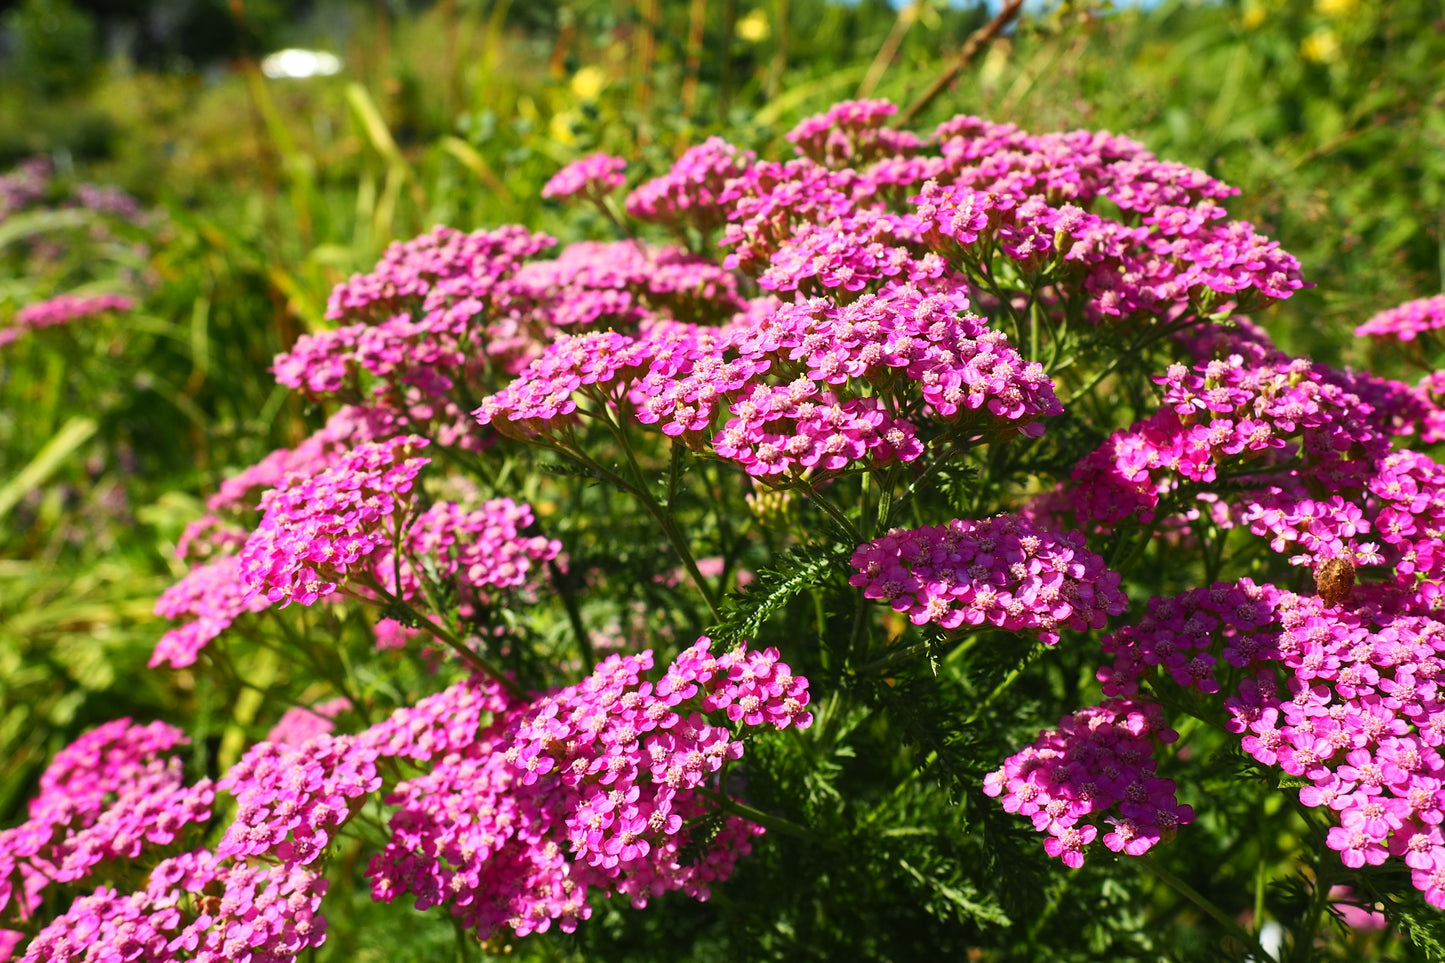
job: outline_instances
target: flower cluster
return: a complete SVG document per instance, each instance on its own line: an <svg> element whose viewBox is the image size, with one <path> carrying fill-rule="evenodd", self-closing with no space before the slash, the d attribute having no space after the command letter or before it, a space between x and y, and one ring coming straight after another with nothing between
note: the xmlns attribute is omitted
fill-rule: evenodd
<svg viewBox="0 0 1445 963"><path fill-rule="evenodd" d="M1080 525L1111 525L1131 515L1150 521L1162 498L1186 482L1215 483L1225 467L1237 475L1275 471L1298 457L1299 469L1292 475L1297 487L1308 480L1337 491L1352 483L1358 486L1361 460L1348 456L1352 448L1380 454L1388 449L1387 433L1371 418L1375 410L1322 368L1305 360L1272 355L1236 354L1190 366L1175 363L1158 382L1165 388L1159 411L1115 435L1079 463L1072 475L1072 492ZM1351 536L1342 534L1325 539L1335 549Z"/></svg>
<svg viewBox="0 0 1445 963"><path fill-rule="evenodd" d="M1054 533L1036 527L1031 521L1013 516L1000 516L982 521L955 519L945 525L894 531L857 549L850 560L850 584L862 588L867 598L885 601L916 625L933 624L952 630L987 625L1011 631L1036 630L1042 642L1057 643L1061 628L1080 630L1103 627L1109 615L1121 614L1127 606L1118 574L1107 569L1101 557L1087 549L1080 532Z"/></svg>
<svg viewBox="0 0 1445 963"><path fill-rule="evenodd" d="M149 663L152 668L164 665L179 669L193 665L202 650L244 614L265 611L272 603L267 595L250 591L244 579L242 560L238 555L230 554L195 568L163 592L155 606L155 615L174 620L187 620L185 624L164 633L154 649Z"/></svg>
<svg viewBox="0 0 1445 963"><path fill-rule="evenodd" d="M551 238L516 227L466 233L442 227L409 242L392 245L374 271L353 277L333 290L326 315L341 327L301 337L289 351L277 357L273 369L279 382L317 397L333 395L387 409L400 430L432 435L440 442L476 449L484 446L457 400L461 385L490 378L494 371L511 371L525 355L530 342L517 336L517 321L508 310L510 278L520 265L555 243Z"/></svg>
<svg viewBox="0 0 1445 963"><path fill-rule="evenodd" d="M126 296L112 294L90 295L62 294L46 300L28 305L16 312L9 327L0 328L0 346L15 340L24 332L42 328L67 324L73 321L110 312L124 312L132 310L136 303L134 299Z"/></svg>
<svg viewBox="0 0 1445 963"><path fill-rule="evenodd" d="M710 880L725 878L761 827L727 816L705 855L695 862L684 857L695 822L713 811L722 768L742 755L743 745L722 719L736 726L808 726L807 681L793 675L772 650L758 652L740 648L714 656L706 637L683 653L656 684L643 679L652 655L610 656L582 683L517 707L473 736L474 712L442 733L443 746L458 746L427 774L401 783L387 801L399 807L391 822L393 839L369 868L375 897L387 901L412 892L419 908L442 904L483 938L505 926L522 935L557 924L566 931L591 914L588 891L626 894L640 907L651 897L675 889L706 899Z"/></svg>
<svg viewBox="0 0 1445 963"><path fill-rule="evenodd" d="M428 443L423 437L403 436L386 441L363 444L339 459L334 465L313 476L293 476L286 486L268 491L260 502L263 518L238 555L242 581L248 586L248 597L261 596L284 607L294 600L307 606L331 594L353 566L399 541L401 522L412 506L409 494L420 470L430 459L414 454Z"/></svg>
<svg viewBox="0 0 1445 963"><path fill-rule="evenodd" d="M884 126L894 107L884 102L845 103L800 124L789 137L809 159L783 164L756 162L727 186L721 201L729 210L724 242L734 250L727 263L750 272L795 279L798 266L815 264L832 278L852 283L904 270L930 272L938 265L988 269L987 260L1000 254L1042 278L1040 287L1056 292L1083 289L1087 315L1096 320L1160 315L1180 306L1206 307L1230 301L1258 303L1286 297L1301 286L1297 261L1244 222L1228 221L1217 201L1236 191L1195 170L1161 161L1129 139L1081 131L1038 135L964 116L945 122L927 140ZM899 198L903 188L914 188L914 211L880 217L879 202ZM1123 220L1089 210L1100 196L1127 213Z"/></svg>
<svg viewBox="0 0 1445 963"><path fill-rule="evenodd" d="M478 509L467 510L455 502L439 502L417 517L408 530L404 548L409 559L426 560L433 577L456 580L458 584L472 590L521 588L538 581L537 565L556 559L562 551L561 541L543 536L521 534L536 522L529 506L501 497L483 503ZM416 594L419 576L413 562L403 565L401 593L406 598ZM387 565L378 565L378 576L387 579Z"/></svg>
<svg viewBox="0 0 1445 963"><path fill-rule="evenodd" d="M911 132L892 129L887 125L890 118L897 113L897 106L886 100L858 100L838 103L824 113L804 119L786 135L798 152L816 162L833 167L858 167L884 156L908 156L923 147L921 139Z"/></svg>
<svg viewBox="0 0 1445 963"><path fill-rule="evenodd" d="M564 199L577 197L600 198L623 186L625 181L626 160L600 152L583 158L568 165L556 173L541 190L542 198Z"/></svg>
<svg viewBox="0 0 1445 963"><path fill-rule="evenodd" d="M382 781L376 770L377 750L356 737L320 734L296 747L270 742L258 743L218 781L217 788L230 792L239 804L235 819L214 851L218 856L246 860L264 856L288 867L310 865L323 855L336 829L348 820L363 797L379 788Z"/></svg>
<svg viewBox="0 0 1445 963"><path fill-rule="evenodd" d="M318 910L329 883L317 873L294 867L226 862L203 849L162 861L152 872L146 888L126 896L107 886L81 897L33 938L21 963L68 963L72 961L142 959L159 963L187 960L210 963L246 960L256 963L289 963L305 950L323 944L327 923Z"/></svg>
<svg viewBox="0 0 1445 963"><path fill-rule="evenodd" d="M1356 336L1392 337L1402 341L1411 341L1424 333L1445 327L1445 294L1413 300L1378 313L1355 330Z"/></svg>
<svg viewBox="0 0 1445 963"><path fill-rule="evenodd" d="M14 902L13 914L23 920L36 910L47 887L84 881L102 864L136 859L147 845L170 845L185 826L208 821L215 790L206 779L190 787L184 784L180 761L170 753L186 741L178 730L163 723L139 724L120 718L91 731L58 753L40 778L38 794L30 801L27 820L13 828L0 830L0 914Z"/></svg>
<svg viewBox="0 0 1445 963"><path fill-rule="evenodd" d="M643 183L628 195L625 203L626 213L640 221L667 225L679 230L684 226L691 226L706 235L723 224L728 216L721 199L729 182L743 173L756 158L752 152L742 150L715 136L686 151L665 174Z"/></svg>
<svg viewBox="0 0 1445 963"><path fill-rule="evenodd" d="M752 474L766 476L877 465L915 459L922 451L912 419L889 414L888 407L930 416L956 432L971 433L995 426L1033 437L1043 432L1038 417L1063 411L1041 366L1025 362L1000 333L988 329L981 319L956 313L968 300L958 288L933 295L908 284L867 295L842 308L820 298L745 315L722 329L674 324L657 325L632 337L613 331L558 339L508 387L484 400L476 416L507 434L553 438L574 420L580 394L600 406L623 407L636 423L656 426L692 447L736 462ZM878 394L896 400L892 406L880 402Z"/></svg>
<svg viewBox="0 0 1445 963"><path fill-rule="evenodd" d="M1115 658L1098 673L1107 694L1126 695L1137 692L1141 680L1163 670L1178 684L1207 693L1220 692L1219 670L1227 666L1241 681L1224 703L1243 749L1260 763L1309 782L1299 792L1303 805L1328 808L1337 823L1325 840L1352 869L1401 857L1430 904L1445 908L1445 841L1440 834L1445 767L1438 747L1445 741L1445 707L1437 681L1445 675L1445 625L1434 617L1438 592L1386 586L1359 592L1333 604L1324 597L1303 596L1243 580L1151 601L1146 619L1105 639L1105 650Z"/></svg>
<svg viewBox="0 0 1445 963"><path fill-rule="evenodd" d="M801 474L806 471L837 471L859 461L878 466L894 459L905 462L917 459L924 451L910 422L891 417L877 399L857 398L841 402L830 392L820 392L814 382L801 378L786 387L756 386L750 394L730 407L734 416L714 438L713 448L720 457L739 463L751 475L765 477L784 473Z"/></svg>
<svg viewBox="0 0 1445 963"><path fill-rule="evenodd" d="M1174 781L1156 776L1155 746L1175 742L1179 735L1165 724L1162 710L1156 703L1112 698L1099 705L1076 712L1060 721L1059 729L1042 732L1035 742L1010 758L984 780L983 791L989 796L1000 797L1004 810L1031 818L1035 829L1048 834L1044 849L1073 869L1082 865L1086 849L1106 825L1103 843L1111 850L1135 857L1173 837L1178 827L1193 821L1193 809L1176 801Z"/></svg>

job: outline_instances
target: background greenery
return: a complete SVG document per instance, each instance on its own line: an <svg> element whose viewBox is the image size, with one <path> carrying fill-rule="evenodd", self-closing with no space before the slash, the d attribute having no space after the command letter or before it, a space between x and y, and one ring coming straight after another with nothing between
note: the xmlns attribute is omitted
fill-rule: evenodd
<svg viewBox="0 0 1445 963"><path fill-rule="evenodd" d="M710 0L389 3L190 0L153 4L22 0L0 13L0 170L38 153L57 167L54 205L0 220L0 323L25 304L70 289L137 294L143 306L124 317L43 332L0 349L0 826L17 818L47 757L85 728L118 715L190 720L198 768L265 730L272 717L203 673L147 671L144 664L163 625L149 614L156 595L179 574L172 544L222 478L314 428L319 416L271 382L269 359L302 332L319 328L329 287L373 263L386 244L441 222L467 229L517 220L565 239L610 236L608 225L540 202L539 187L565 161L598 149L630 158L634 183L712 132L778 157L792 123L843 98L869 94L912 104L995 10L938 3ZM1263 318L1284 347L1335 363L1367 360L1349 331L1375 311L1445 286L1445 13L1432 0L1247 0L1243 2L1030 6L917 115L920 128L962 112L1036 129L1105 128L1136 137L1162 157L1198 166L1242 189L1231 210L1281 241L1315 284ZM608 907L575 936L526 941L515 953L555 959L966 959L981 944L997 959L1042 943L1058 958L1188 958L1209 924L1142 878L1132 889L1093 871L1009 880L1016 905L992 904L955 878L957 866L983 860L1008 873L1012 848L1038 845L1009 818L956 806L960 786L923 778L908 806L956 809L960 832L916 840L860 836L835 853L769 841L707 905L668 899L665 912ZM429 959L453 951L452 929L429 915L398 950L396 908L372 907L361 885L351 911L335 907L328 955L340 959ZM1285 827L1276 853L1201 852L1170 865L1225 906L1239 903L1239 867L1277 867L1290 846ZM272 81L258 69L260 55L290 43L336 51L345 67L336 77ZM63 214L63 195L78 181L118 184L142 201L143 219ZM1341 959L1428 954L1428 933L1418 949L1387 937L1340 937L1327 954ZM731 891L767 892L774 915L761 921L730 900ZM1284 819L1237 798L1217 818ZM757 792L809 799L808 774ZM1286 873L1271 898L1292 899ZM1172 926L1139 929L1143 913Z"/></svg>

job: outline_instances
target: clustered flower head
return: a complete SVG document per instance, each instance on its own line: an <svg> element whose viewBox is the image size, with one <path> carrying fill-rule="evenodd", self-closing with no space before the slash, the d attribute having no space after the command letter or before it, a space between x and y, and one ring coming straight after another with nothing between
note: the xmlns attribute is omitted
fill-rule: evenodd
<svg viewBox="0 0 1445 963"><path fill-rule="evenodd" d="M399 596L409 599L418 595L421 576L417 562L423 562L430 577L451 581L473 592L514 589L537 585L540 578L540 565L560 557L562 542L539 534L522 534L536 522L530 506L501 497L483 503L471 511L452 501L438 502L410 523L403 543L405 560L400 567L401 582ZM383 558L377 566L378 578L395 592L393 568Z"/></svg>
<svg viewBox="0 0 1445 963"><path fill-rule="evenodd" d="M757 158L752 152L739 149L720 137L713 136L686 151L667 172L640 185L628 195L625 204L627 214L640 221L665 225L677 229L690 225L706 235L726 222L727 213L721 199L729 181L741 175Z"/></svg>
<svg viewBox="0 0 1445 963"><path fill-rule="evenodd" d="M260 595L284 607L294 600L306 606L332 594L351 569L399 540L401 523L411 507L410 493L421 469L430 459L414 454L429 443L422 437L403 436L387 441L362 444L316 476L293 476L285 486L267 491L259 507L264 517L239 554L241 577L251 596Z"/></svg>
<svg viewBox="0 0 1445 963"><path fill-rule="evenodd" d="M980 319L956 313L968 301L958 287L934 294L903 284L837 308L822 298L744 315L724 328L662 323L630 336L615 331L559 338L508 387L484 400L476 416L506 434L558 440L576 420L579 398L623 410L633 423L652 426L694 448L733 461L755 476L797 476L913 460L923 452L915 419L929 418L960 434L1009 429L1031 437L1043 432L1038 417L1063 411L1041 366L1025 362L1000 333L988 329Z"/></svg>
<svg viewBox="0 0 1445 963"><path fill-rule="evenodd" d="M1219 670L1227 666L1238 684L1225 700L1230 730L1240 735L1242 748L1258 762L1308 782L1298 793L1304 806L1328 808L1336 824L1325 839L1351 869L1401 858L1429 904L1445 909L1445 843L1439 828L1445 816L1445 763L1438 748L1445 740L1445 704L1438 683L1445 675L1445 623L1439 622L1440 595L1430 582L1418 589L1410 582L1359 590L1342 604L1241 580L1151 601L1148 618L1105 639L1105 650L1115 658L1099 672L1106 693L1131 694L1156 673L1167 672L1176 683L1206 693L1221 692Z"/></svg>
<svg viewBox="0 0 1445 963"><path fill-rule="evenodd" d="M115 294L83 295L73 294L61 294L46 300L30 304L17 311L8 327L0 328L0 346L15 340L24 332L49 327L67 324L73 321L112 312L124 312L132 310L136 303L133 298Z"/></svg>
<svg viewBox="0 0 1445 963"><path fill-rule="evenodd" d="M1045 850L1071 868L1082 866L1086 850L1104 829L1103 843L1111 851L1139 857L1158 843L1173 838L1178 827L1193 821L1193 809L1176 801L1174 781L1156 776L1155 747L1176 741L1179 735L1165 724L1163 710L1154 702L1113 698L1065 717L1056 730L1042 732L1032 745L1007 759L1002 767L985 778L983 792L1000 798L1005 811L1029 817L1035 829L1048 834Z"/></svg>
<svg viewBox="0 0 1445 963"><path fill-rule="evenodd" d="M933 624L953 631L988 625L1010 631L1036 631L1043 642L1056 643L1062 628L1081 630L1103 627L1109 615L1121 614L1127 606L1119 574L1108 570L1102 558L1086 548L1083 535L1076 532L1050 533L1026 519L1004 515L985 520L956 519L944 525L895 531L859 547L852 555L850 585L863 588L865 597L886 602L916 625Z"/></svg>
<svg viewBox="0 0 1445 963"><path fill-rule="evenodd" d="M484 939L504 926L519 935L548 929L554 921L566 932L591 915L588 892L624 893L638 908L661 893L676 889L705 900L710 880L725 879L761 828L735 816L724 816L711 839L696 839L700 822L717 810L714 794L727 790L720 773L744 752L735 730L762 725L805 727L811 723L806 680L793 675L774 650L752 651L743 646L715 656L705 637L677 658L658 682L645 681L653 655L609 656L580 684L510 708L481 731L448 723L437 750L457 746L427 774L401 783L387 801L399 809L391 819L392 840L370 866L374 897L385 902L410 892L421 909L441 904ZM429 720L451 720L453 713L436 711L445 700L436 700L424 710ZM429 730L424 723L406 727L412 739Z"/></svg>
<svg viewBox="0 0 1445 963"><path fill-rule="evenodd" d="M785 137L799 152L814 161L832 167L860 167L881 157L909 156L923 146L922 140L912 132L893 129L886 125L897 112L897 106L886 100L842 101L825 112L805 119L793 128Z"/></svg>
<svg viewBox="0 0 1445 963"><path fill-rule="evenodd" d="M209 821L214 790L207 779L186 787L180 761L171 753L187 741L178 729L160 722L142 725L120 718L92 730L57 754L40 778L38 794L29 802L28 818L16 827L0 830L0 921L6 913L24 920L37 910L47 888L84 881L103 865L136 859L147 846L165 846L175 842L185 826Z"/></svg>
<svg viewBox="0 0 1445 963"><path fill-rule="evenodd" d="M20 960L25 963L145 959L157 963L191 960L201 963L291 963L306 949L320 946L325 940L326 922L318 910L329 881L306 868L226 861L203 849L162 861L154 869L145 888L128 895L106 886L79 898L35 937Z"/></svg>
<svg viewBox="0 0 1445 963"><path fill-rule="evenodd" d="M1445 327L1445 295L1438 295L1407 302L1380 312L1355 329L1356 336L1392 337L1407 342L1416 339L1419 335Z"/></svg>
<svg viewBox="0 0 1445 963"><path fill-rule="evenodd" d="M729 318L747 306L739 293L739 279L710 258L697 256L678 246L652 246L632 241L603 242L581 241L568 246L554 259L536 259L520 267L506 286L508 314L518 331L541 345L560 334L609 328L630 331L646 323L668 318L712 323Z"/></svg>
<svg viewBox="0 0 1445 963"><path fill-rule="evenodd" d="M234 821L214 851L219 856L243 860L267 857L287 867L311 865L323 855L336 829L349 819L364 797L379 788L382 782L376 768L377 750L355 736L320 734L294 748L277 742L259 742L217 782L217 788L231 793L239 804Z"/></svg>
<svg viewBox="0 0 1445 963"><path fill-rule="evenodd" d="M596 153L575 161L558 171L543 187L541 193L543 198L563 199L577 197L602 198L625 184L625 172L627 164L624 159L602 153Z"/></svg>
<svg viewBox="0 0 1445 963"><path fill-rule="evenodd" d="M509 310L509 280L520 265L555 243L552 238L515 227L466 233L443 227L408 242L391 245L374 271L354 276L333 290L326 317L341 326L301 337L289 351L277 356L273 369L279 382L318 398L329 396L387 410L400 430L432 434L443 443L475 449L485 446L457 403L458 386L497 370L511 370L524 358L528 342L517 338L517 321Z"/></svg>
<svg viewBox="0 0 1445 963"><path fill-rule="evenodd" d="M1073 472L1070 493L1081 525L1112 525L1132 515L1149 522L1161 500L1190 481L1206 488L1221 480L1222 469L1237 477L1264 472L1252 518L1261 518L1284 498L1303 498L1308 484L1337 492L1360 485L1362 470L1370 463L1357 455L1361 450L1378 457L1388 450L1389 429L1350 384L1322 366L1241 344L1241 351L1188 366L1174 363L1157 382L1164 388L1158 412L1111 436L1105 444L1082 460ZM1355 533L1341 531L1323 540L1332 551L1341 552ZM1293 462L1299 467L1279 474Z"/></svg>

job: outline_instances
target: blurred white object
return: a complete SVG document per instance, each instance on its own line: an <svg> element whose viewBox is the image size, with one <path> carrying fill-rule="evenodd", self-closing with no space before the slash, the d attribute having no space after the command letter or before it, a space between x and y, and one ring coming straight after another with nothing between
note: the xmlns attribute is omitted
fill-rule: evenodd
<svg viewBox="0 0 1445 963"><path fill-rule="evenodd" d="M339 73L342 65L340 58L328 52L293 48L288 48L267 55L261 62L260 66L264 75L269 78L306 78L316 76L329 76Z"/></svg>

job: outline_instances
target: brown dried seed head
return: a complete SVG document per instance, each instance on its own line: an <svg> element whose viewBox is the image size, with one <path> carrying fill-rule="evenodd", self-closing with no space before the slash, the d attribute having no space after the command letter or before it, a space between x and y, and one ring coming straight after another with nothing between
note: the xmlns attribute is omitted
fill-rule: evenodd
<svg viewBox="0 0 1445 963"><path fill-rule="evenodd" d="M1343 557L1328 559L1318 564L1314 570L1314 574L1318 595L1328 606L1336 605L1347 599L1355 583L1355 566L1352 560Z"/></svg>

